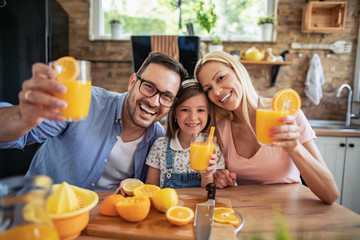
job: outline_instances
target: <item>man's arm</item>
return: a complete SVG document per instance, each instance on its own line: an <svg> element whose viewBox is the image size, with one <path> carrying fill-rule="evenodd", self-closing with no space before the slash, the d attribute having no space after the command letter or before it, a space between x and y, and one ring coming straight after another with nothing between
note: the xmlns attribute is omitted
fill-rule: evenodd
<svg viewBox="0 0 360 240"><path fill-rule="evenodd" d="M7 142L15 140L19 138L28 132L34 127L40 124L45 118L50 120L59 121L65 121L64 117L58 114L58 109L67 107L66 102L54 97L51 93L62 93L66 92L66 87L55 80L56 74L49 66L41 63L35 63L32 68L32 77L24 82L22 85L22 89L19 94L19 105L12 107L8 107L0 109L0 142Z"/></svg>
<svg viewBox="0 0 360 240"><path fill-rule="evenodd" d="M12 106L14 107L9 107L0 109L0 126L2 126L0 129L0 141L3 142L8 142L13 141L19 138L24 135L29 131L30 131L33 126L29 125L28 125L22 121L19 106Z"/></svg>

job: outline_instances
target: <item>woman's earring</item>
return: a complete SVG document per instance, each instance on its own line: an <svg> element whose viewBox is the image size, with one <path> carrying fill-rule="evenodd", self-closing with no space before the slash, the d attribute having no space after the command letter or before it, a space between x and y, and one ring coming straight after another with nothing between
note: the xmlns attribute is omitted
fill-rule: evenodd
<svg viewBox="0 0 360 240"><path fill-rule="evenodd" d="M175 117L175 122L177 122L177 119Z"/></svg>

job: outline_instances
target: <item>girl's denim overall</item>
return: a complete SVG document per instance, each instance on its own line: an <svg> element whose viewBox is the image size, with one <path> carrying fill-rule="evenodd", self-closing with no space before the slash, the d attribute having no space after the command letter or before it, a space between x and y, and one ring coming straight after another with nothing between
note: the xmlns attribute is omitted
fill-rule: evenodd
<svg viewBox="0 0 360 240"><path fill-rule="evenodd" d="M201 187L201 174L193 172L189 173L175 173L173 168L174 162L173 155L173 151L170 147L170 138L169 138L167 146L166 155L166 165L167 171L164 175L164 181L162 189L163 188L186 188L197 187Z"/></svg>

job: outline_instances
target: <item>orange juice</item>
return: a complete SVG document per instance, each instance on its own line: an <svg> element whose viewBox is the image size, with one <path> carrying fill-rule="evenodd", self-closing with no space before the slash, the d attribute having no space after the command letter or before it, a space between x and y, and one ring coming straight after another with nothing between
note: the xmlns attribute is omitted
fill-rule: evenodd
<svg viewBox="0 0 360 240"><path fill-rule="evenodd" d="M56 230L44 225L22 225L8 230L0 234L0 240L10 240L14 239L29 240L59 240L59 238L58 234Z"/></svg>
<svg viewBox="0 0 360 240"><path fill-rule="evenodd" d="M209 165L210 155L214 152L215 148L215 144L214 143L200 142L192 142L190 146L190 166L192 170L203 172L201 171L206 171Z"/></svg>
<svg viewBox="0 0 360 240"><path fill-rule="evenodd" d="M59 81L67 87L67 92L63 94L55 94L55 96L67 102L68 104L67 108L63 109L60 109L60 113L65 117L73 121L82 120L86 118L88 114L90 104L91 96L91 81L71 80L73 81Z"/></svg>
<svg viewBox="0 0 360 240"><path fill-rule="evenodd" d="M259 108L256 112L256 134L258 142L271 145L271 144L274 140L273 138L269 137L270 132L268 129L275 126L279 126L283 124L277 120L289 114L287 111L281 111L265 110L263 109L259 110Z"/></svg>

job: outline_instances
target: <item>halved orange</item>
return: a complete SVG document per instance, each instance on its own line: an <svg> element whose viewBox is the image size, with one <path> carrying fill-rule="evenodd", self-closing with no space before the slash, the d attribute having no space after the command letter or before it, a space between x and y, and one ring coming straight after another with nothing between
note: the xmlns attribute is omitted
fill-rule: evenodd
<svg viewBox="0 0 360 240"><path fill-rule="evenodd" d="M151 198L154 193L160 190L160 187L155 185L149 184L146 184L139 186L134 189L133 192L134 196L143 196Z"/></svg>
<svg viewBox="0 0 360 240"><path fill-rule="evenodd" d="M57 79L60 81L72 81L77 79L80 73L80 67L78 61L72 57L66 56L60 58L54 62L54 70L56 71L57 75Z"/></svg>
<svg viewBox="0 0 360 240"><path fill-rule="evenodd" d="M116 207L117 211L122 218L127 221L132 222L139 222L143 220L148 216L150 209L151 204L149 198L144 196L135 196L133 197L129 197L119 201L116 205Z"/></svg>
<svg viewBox="0 0 360 240"><path fill-rule="evenodd" d="M166 218L173 224L178 226L182 226L187 224L194 219L194 212L191 208L180 206L175 206L170 208L166 211Z"/></svg>
<svg viewBox="0 0 360 240"><path fill-rule="evenodd" d="M117 194L111 194L104 199L100 206L100 213L101 215L110 216L119 216L119 215L116 209L116 205L119 201L124 199L125 198L121 195Z"/></svg>
<svg viewBox="0 0 360 240"><path fill-rule="evenodd" d="M142 184L144 183L140 180L139 180L133 179L135 180L131 180L125 183L122 188L125 193L130 196L134 196L133 191L136 187L144 185Z"/></svg>
<svg viewBox="0 0 360 240"><path fill-rule="evenodd" d="M301 107L301 99L299 95L295 90L290 88L286 88L281 90L277 92L273 98L272 103L272 109L275 111L280 111L283 109L283 105L285 101L290 100L291 102L290 110L289 114L294 116L297 114Z"/></svg>
<svg viewBox="0 0 360 240"><path fill-rule="evenodd" d="M240 220L236 217L235 212L233 209L225 207L216 207L214 210L214 221L224 223L229 223L235 226L239 224Z"/></svg>

